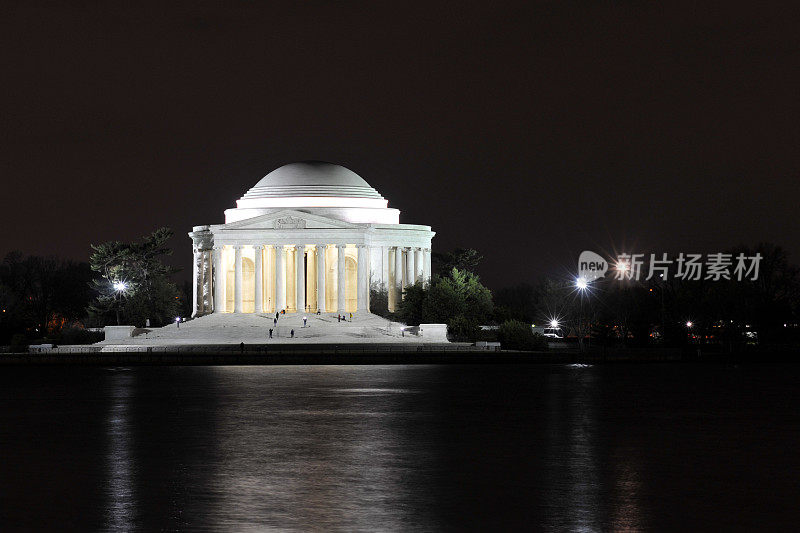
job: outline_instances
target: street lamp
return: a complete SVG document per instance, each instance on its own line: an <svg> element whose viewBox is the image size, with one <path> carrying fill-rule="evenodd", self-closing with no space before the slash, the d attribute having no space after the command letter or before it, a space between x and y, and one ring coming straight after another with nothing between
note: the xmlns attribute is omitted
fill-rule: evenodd
<svg viewBox="0 0 800 533"><path fill-rule="evenodd" d="M121 325L120 310L120 302L122 294L127 290L127 284L123 281L116 281L112 283L112 285L116 295L115 299L117 300L116 311L117 325Z"/></svg>
<svg viewBox="0 0 800 533"><path fill-rule="evenodd" d="M557 328L559 327L559 323L557 319L552 319L550 322L550 326L553 328Z"/></svg>
<svg viewBox="0 0 800 533"><path fill-rule="evenodd" d="M576 280L575 284L576 288L580 290L580 291L584 291L587 289L588 285L588 281L583 277L578 277Z"/></svg>

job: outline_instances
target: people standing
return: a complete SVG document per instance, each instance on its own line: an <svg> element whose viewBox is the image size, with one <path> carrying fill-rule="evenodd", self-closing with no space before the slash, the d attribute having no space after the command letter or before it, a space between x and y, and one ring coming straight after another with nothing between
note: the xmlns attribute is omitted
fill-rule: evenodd
<svg viewBox="0 0 800 533"><path fill-rule="evenodd" d="M274 320L273 324L275 328L277 325L277 320L278 322L277 316Z"/></svg>
<svg viewBox="0 0 800 533"><path fill-rule="evenodd" d="M271 327L269 330L269 339L272 339L273 337L273 330Z"/></svg>
<svg viewBox="0 0 800 533"><path fill-rule="evenodd" d="M303 326L305 329L307 322L307 318L305 315L303 318Z"/></svg>
<svg viewBox="0 0 800 533"><path fill-rule="evenodd" d="M294 329L291 329L290 334L291 338L294 338Z"/></svg>

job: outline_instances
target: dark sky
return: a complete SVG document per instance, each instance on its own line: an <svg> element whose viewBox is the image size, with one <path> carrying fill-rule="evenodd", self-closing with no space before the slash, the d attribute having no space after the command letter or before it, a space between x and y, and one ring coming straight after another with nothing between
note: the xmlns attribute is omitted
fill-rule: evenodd
<svg viewBox="0 0 800 533"><path fill-rule="evenodd" d="M294 160L318 159L342 164L360 174L401 212L401 222L431 224L436 232L434 251L474 246L487 256L480 272L492 288L531 280L539 274L573 270L581 249L647 252L712 252L765 239L785 246L800 263L800 86L800 20L795 2L704 7L673 2L487 2L470 7L457 3L291 2L282 7L254 2L161 4L127 9L75 2L85 7L36 7L21 1L4 3L0 17L0 99L2 196L0 256L12 250L87 260L90 243L134 239L164 224L177 231L175 264L190 269L191 247L186 233L195 225L223 222L223 211L270 170Z"/></svg>

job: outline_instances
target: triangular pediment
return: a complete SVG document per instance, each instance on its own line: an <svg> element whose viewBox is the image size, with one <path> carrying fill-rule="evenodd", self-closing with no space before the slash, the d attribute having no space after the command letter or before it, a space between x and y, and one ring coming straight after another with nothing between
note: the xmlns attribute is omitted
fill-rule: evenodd
<svg viewBox="0 0 800 533"><path fill-rule="evenodd" d="M266 214L226 224L222 227L226 229L248 229L279 230L284 229L288 230L293 229L333 229L337 228L346 229L358 227L356 225L346 222L327 217L295 210L289 209Z"/></svg>

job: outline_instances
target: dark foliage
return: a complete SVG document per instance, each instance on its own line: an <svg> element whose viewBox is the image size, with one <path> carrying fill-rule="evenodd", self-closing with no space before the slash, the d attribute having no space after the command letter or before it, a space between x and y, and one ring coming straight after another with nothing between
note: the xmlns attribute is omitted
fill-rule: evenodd
<svg viewBox="0 0 800 533"><path fill-rule="evenodd" d="M0 267L0 304L2 308L0 315L0 342L7 343L13 334L18 333L33 337L40 337L56 334L63 328L83 323L86 313L86 307L92 299L92 293L89 284L96 276L91 270L88 264L62 260L54 257L23 256L20 252L11 252L4 259Z"/></svg>
<svg viewBox="0 0 800 533"><path fill-rule="evenodd" d="M533 332L529 324L515 320L509 320L502 323L499 328L498 337L501 343L501 347L504 349L537 351L546 350L548 346L545 338L541 335Z"/></svg>
<svg viewBox="0 0 800 533"><path fill-rule="evenodd" d="M392 314L389 310L388 302L389 304L388 291L384 283L373 283L370 288L370 299L369 303L370 307L370 312L377 315L388 319Z"/></svg>
<svg viewBox="0 0 800 533"><path fill-rule="evenodd" d="M149 318L152 326L160 326L173 321L179 310L181 295L169 276L174 272L161 262L162 257L172 253L166 244L173 234L169 228L160 228L142 239L141 243L125 243L113 241L91 246L95 250L90 259L91 268L102 276L93 285L98 295L90 308L90 313L98 325L124 323L142 327ZM115 290L114 284L124 283L124 290Z"/></svg>
<svg viewBox="0 0 800 533"><path fill-rule="evenodd" d="M478 265L483 257L477 250L457 248L451 252L443 253L434 252L431 256L433 274L447 276L454 268L460 271L475 273Z"/></svg>

